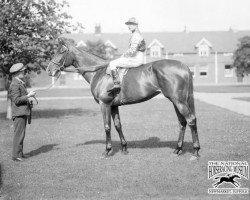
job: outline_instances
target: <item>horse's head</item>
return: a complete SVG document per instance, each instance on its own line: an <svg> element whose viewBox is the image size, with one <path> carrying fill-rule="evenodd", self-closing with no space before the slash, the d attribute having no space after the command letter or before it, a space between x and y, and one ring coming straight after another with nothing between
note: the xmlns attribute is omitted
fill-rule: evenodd
<svg viewBox="0 0 250 200"><path fill-rule="evenodd" d="M240 178L240 176L236 174L231 177L235 178Z"/></svg>
<svg viewBox="0 0 250 200"><path fill-rule="evenodd" d="M73 58L69 50L69 47L67 43L61 38L58 39L59 46L56 53L51 60L46 70L49 76L56 76L67 67L71 66L73 63Z"/></svg>

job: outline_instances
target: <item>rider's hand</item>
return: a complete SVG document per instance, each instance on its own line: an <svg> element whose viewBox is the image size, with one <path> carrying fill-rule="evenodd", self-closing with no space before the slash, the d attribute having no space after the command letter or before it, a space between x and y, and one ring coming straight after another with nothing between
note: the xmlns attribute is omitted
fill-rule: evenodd
<svg viewBox="0 0 250 200"><path fill-rule="evenodd" d="M29 97L33 97L37 94L33 91L30 91L27 96Z"/></svg>

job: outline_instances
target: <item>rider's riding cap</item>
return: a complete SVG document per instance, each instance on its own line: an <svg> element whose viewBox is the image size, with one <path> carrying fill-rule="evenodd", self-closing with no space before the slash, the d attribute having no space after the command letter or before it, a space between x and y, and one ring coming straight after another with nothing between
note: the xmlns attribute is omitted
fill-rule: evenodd
<svg viewBox="0 0 250 200"><path fill-rule="evenodd" d="M10 73L15 73L21 71L23 71L27 68L21 63L17 63L13 65L12 66L10 69Z"/></svg>
<svg viewBox="0 0 250 200"><path fill-rule="evenodd" d="M131 18L126 22L124 23L127 25L133 24L134 25L138 25L138 22L136 18L133 17Z"/></svg>

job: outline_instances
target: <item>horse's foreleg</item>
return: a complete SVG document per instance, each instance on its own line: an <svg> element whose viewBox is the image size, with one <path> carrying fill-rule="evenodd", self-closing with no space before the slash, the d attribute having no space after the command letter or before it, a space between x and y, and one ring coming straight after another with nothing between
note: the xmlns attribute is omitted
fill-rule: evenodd
<svg viewBox="0 0 250 200"><path fill-rule="evenodd" d="M234 181L232 182L234 186L235 185L237 187L241 186L240 185L238 182Z"/></svg>
<svg viewBox="0 0 250 200"><path fill-rule="evenodd" d="M177 107L176 108L175 104L173 104L178 118L180 130L179 131L179 136L176 149L175 149L174 153L178 155L180 155L182 152L184 137L185 132L187 123L186 119L182 115L179 111Z"/></svg>
<svg viewBox="0 0 250 200"><path fill-rule="evenodd" d="M105 133L106 133L106 148L103 154L104 156L108 156L112 149L111 138L111 109L110 105L104 104L106 103L101 103L101 109L103 117Z"/></svg>
<svg viewBox="0 0 250 200"><path fill-rule="evenodd" d="M119 135L121 143L122 151L122 153L126 154L128 153L127 150L127 143L123 134L122 129L120 117L119 112L119 108L116 106L112 107L111 108L111 115L113 119L114 123L114 125Z"/></svg>
<svg viewBox="0 0 250 200"><path fill-rule="evenodd" d="M198 151L200 150L200 146L199 141L198 134L197 130L196 117L193 118L193 116L188 123L191 130L192 138L193 141L194 155L196 158L200 156L199 155Z"/></svg>
<svg viewBox="0 0 250 200"><path fill-rule="evenodd" d="M187 105L181 102L175 101L174 103L178 109L180 113L184 116L191 130L192 137L193 141L194 154L192 155L195 156L190 159L194 160L192 159L197 159L199 156L198 152L200 148L200 146L198 136L196 121L196 118L194 114Z"/></svg>

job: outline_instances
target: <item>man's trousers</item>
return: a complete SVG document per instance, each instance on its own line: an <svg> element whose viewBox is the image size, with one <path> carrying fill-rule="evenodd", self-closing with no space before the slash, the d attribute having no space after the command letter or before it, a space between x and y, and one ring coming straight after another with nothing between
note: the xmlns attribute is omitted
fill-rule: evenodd
<svg viewBox="0 0 250 200"><path fill-rule="evenodd" d="M23 155L23 143L25 135L27 120L27 116L18 116L13 119L14 123L14 132L13 147L12 158L21 158Z"/></svg>

